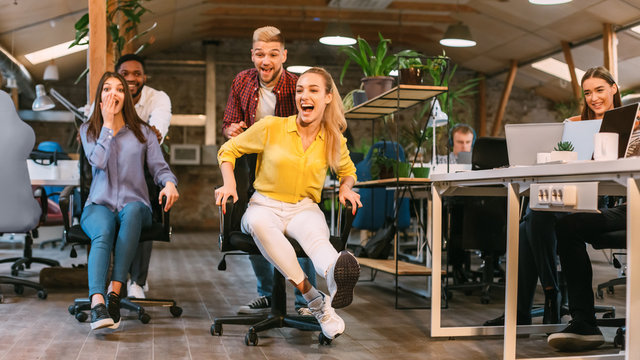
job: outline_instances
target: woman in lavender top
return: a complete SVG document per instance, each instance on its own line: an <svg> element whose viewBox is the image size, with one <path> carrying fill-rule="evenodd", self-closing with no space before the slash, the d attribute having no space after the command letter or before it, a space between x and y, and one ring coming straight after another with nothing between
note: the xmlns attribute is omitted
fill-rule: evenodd
<svg viewBox="0 0 640 360"><path fill-rule="evenodd" d="M97 88L94 102L100 111L94 111L89 120L79 128L85 154L92 169L93 178L88 198L80 222L82 229L91 239L91 249L88 261L88 272L89 294L91 301L91 329L97 329L106 327L117 328L120 322L120 292L137 247L142 228L152 224L150 201L160 201L164 195L167 199L164 211L168 211L178 198L176 178L163 158L157 138L151 128L137 116L126 81L118 73L106 72L102 77ZM156 183L163 186L158 199L149 199L144 172L145 163ZM114 252L113 268L107 297L108 309L105 300L108 271L112 252Z"/></svg>

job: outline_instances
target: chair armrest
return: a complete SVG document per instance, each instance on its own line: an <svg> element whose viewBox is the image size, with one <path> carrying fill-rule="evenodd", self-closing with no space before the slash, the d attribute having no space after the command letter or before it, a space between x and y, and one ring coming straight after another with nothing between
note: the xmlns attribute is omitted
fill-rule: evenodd
<svg viewBox="0 0 640 360"><path fill-rule="evenodd" d="M43 224L45 222L48 210L48 198L45 190L42 186L38 186L33 189L33 193L34 197L35 198L39 201L41 209L41 214L39 224Z"/></svg>
<svg viewBox="0 0 640 360"><path fill-rule="evenodd" d="M226 214L223 214L222 205L219 206L220 229L219 240L219 249L222 251L227 251L227 247L229 246L228 242L230 238L231 228L231 222L232 218L231 215L233 212L234 206L235 204L232 197L228 197L226 204Z"/></svg>
<svg viewBox="0 0 640 360"><path fill-rule="evenodd" d="M63 219L64 227L67 232L71 226L70 211L70 204L71 196L76 186L66 186L60 194L59 199L59 204Z"/></svg>
<svg viewBox="0 0 640 360"><path fill-rule="evenodd" d="M167 201L167 197L163 195L162 200L162 222L163 228L165 233L169 235L169 237L171 236L171 232L170 219L170 210L166 211L164 211L165 206Z"/></svg>
<svg viewBox="0 0 640 360"><path fill-rule="evenodd" d="M345 205L340 205L338 212L338 232L337 236L339 237L340 243L334 245L339 245L340 249L338 251L344 250L345 249L352 226L355 215L353 212L353 206L348 200ZM344 223L342 220L343 214L344 212ZM357 207L356 209L356 215L357 213Z"/></svg>

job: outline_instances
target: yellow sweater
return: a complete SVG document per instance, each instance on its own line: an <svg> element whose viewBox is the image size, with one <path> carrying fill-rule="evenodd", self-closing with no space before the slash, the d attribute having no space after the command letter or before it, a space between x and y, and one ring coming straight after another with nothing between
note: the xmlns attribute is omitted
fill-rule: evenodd
<svg viewBox="0 0 640 360"><path fill-rule="evenodd" d="M307 197L319 203L328 165L325 156L324 128L320 131L311 145L303 152L302 142L296 126L296 114L286 118L271 116L266 117L254 124L241 134L227 141L220 149L218 153L218 163L229 162L235 166L235 160L244 154L257 153L256 176L254 187L260 193L271 198L288 203L296 203ZM349 152L346 145L346 139L343 135L341 141L340 160L337 174L339 179L349 175L356 180L355 167L349 156Z"/></svg>

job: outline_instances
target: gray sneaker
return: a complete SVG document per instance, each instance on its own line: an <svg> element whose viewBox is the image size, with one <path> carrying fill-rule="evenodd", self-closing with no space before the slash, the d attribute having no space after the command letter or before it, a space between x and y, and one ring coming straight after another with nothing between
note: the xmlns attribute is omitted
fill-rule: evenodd
<svg viewBox="0 0 640 360"><path fill-rule="evenodd" d="M259 296L251 301L246 305L240 306L237 312L239 314L267 314L270 312L271 304L271 299L265 296Z"/></svg>
<svg viewBox="0 0 640 360"><path fill-rule="evenodd" d="M360 272L360 267L358 262L352 254L345 250L340 252L335 264L328 269L326 278L329 294L332 300L331 306L334 308L342 308L348 306L353 301L353 290L359 278Z"/></svg>
<svg viewBox="0 0 640 360"><path fill-rule="evenodd" d="M343 333L345 329L345 324L342 318L337 315L335 311L331 306L331 298L327 295L321 292L321 296L309 302L309 309L316 318L320 325L323 333L328 339L333 339Z"/></svg>

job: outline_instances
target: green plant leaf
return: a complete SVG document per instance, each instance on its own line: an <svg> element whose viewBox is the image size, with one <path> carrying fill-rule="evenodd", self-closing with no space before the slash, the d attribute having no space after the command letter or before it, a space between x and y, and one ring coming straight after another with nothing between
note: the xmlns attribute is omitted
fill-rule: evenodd
<svg viewBox="0 0 640 360"><path fill-rule="evenodd" d="M77 30L81 30L87 28L89 24L89 15L90 14L86 13L74 24L75 29Z"/></svg>
<svg viewBox="0 0 640 360"><path fill-rule="evenodd" d="M89 68L85 68L82 73L78 76L74 82L75 85L77 85L81 80L84 77L88 74L89 70Z"/></svg>

